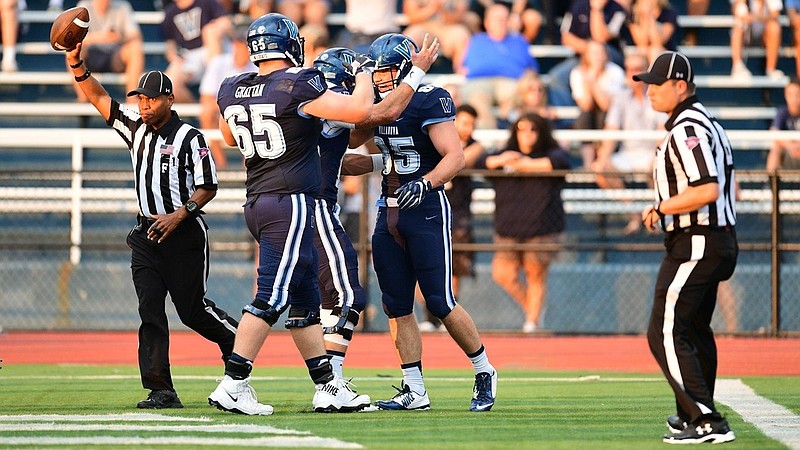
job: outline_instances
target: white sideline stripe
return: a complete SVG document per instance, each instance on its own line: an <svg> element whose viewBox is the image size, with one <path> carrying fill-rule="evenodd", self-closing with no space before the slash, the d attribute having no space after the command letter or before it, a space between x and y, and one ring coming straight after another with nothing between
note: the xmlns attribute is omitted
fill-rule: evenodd
<svg viewBox="0 0 800 450"><path fill-rule="evenodd" d="M663 381L662 377L602 377L598 375L591 375L576 377L524 377L502 378L502 371L500 379L503 383L520 382L643 382ZM13 376L3 377L3 380L54 380L58 381L67 380L124 380L139 379L139 375L111 375L107 376ZM307 377L284 377L262 376L252 376L250 381L296 381L307 380ZM474 382L474 377L432 377L424 379L427 382ZM355 377L354 381L385 381L390 382L400 378L400 375L388 377L383 376L373 377ZM173 375L173 380L214 380L219 377L187 375ZM25 417L23 416L0 416L0 422L9 417ZM152 420L150 419L130 419L134 420ZM44 416L30 416L34 417L46 417ZM181 420L190 420L186 419L175 418ZM165 417L156 415L156 417Z"/></svg>
<svg viewBox="0 0 800 450"><path fill-rule="evenodd" d="M82 445L86 446L105 445L131 446L136 445L146 446L163 445L199 446L266 447L280 447L351 448L355 449L364 448L358 444L339 441L335 439L315 437L271 437L249 438L226 438L212 437L206 438L182 436L174 437L117 437L96 436L92 437L7 437L2 440L3 446L10 446L35 445L39 447L43 445L52 445L56 446L69 445Z"/></svg>
<svg viewBox="0 0 800 450"><path fill-rule="evenodd" d="M12 423L0 424L0 432L6 431L23 431L28 432L55 431L59 432L68 431L139 431L209 433L238 433L261 434L284 435L297 436L301 435L308 436L311 432L277 428L272 426L254 425L219 424L193 425L157 425L93 424L58 424L51 422L32 423L27 421L20 423Z"/></svg>
<svg viewBox="0 0 800 450"><path fill-rule="evenodd" d="M751 423L767 436L778 441L793 450L800 450L800 417L790 410L759 395L739 379L717 380L715 391L715 399L729 406L747 422Z"/></svg>
<svg viewBox="0 0 800 450"><path fill-rule="evenodd" d="M150 413L126 413L124 414L84 415L63 415L59 414L41 415L33 415L29 414L19 415L0 415L0 422L15 422L46 421L50 422L59 421L71 421L75 422L80 421L92 422L105 421L120 421L124 422L133 421L143 421L176 422L180 421L187 422L211 422L212 419L205 417L190 418ZM18 377L23 380L26 377Z"/></svg>

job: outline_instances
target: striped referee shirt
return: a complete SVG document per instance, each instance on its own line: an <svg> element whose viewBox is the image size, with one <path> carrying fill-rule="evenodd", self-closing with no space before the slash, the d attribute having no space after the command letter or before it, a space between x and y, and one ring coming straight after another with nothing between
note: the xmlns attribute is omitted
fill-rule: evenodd
<svg viewBox="0 0 800 450"><path fill-rule="evenodd" d="M217 187L216 169L205 139L201 132L184 121L173 110L171 119L162 127L156 130L152 126L144 124L138 111L123 105L112 99L111 112L107 124L115 130L125 141L129 148L134 172L134 181L140 212L146 216L171 213L186 203L199 186L214 191Z"/></svg>
<svg viewBox="0 0 800 450"><path fill-rule="evenodd" d="M715 202L707 204L692 212L667 215L661 219L662 229L668 232L697 225L701 226L716 227L732 226L736 224L734 168L731 145L725 132L717 120L711 116L695 95L691 96L676 107L666 124L668 134L657 150L656 161L653 174L656 192L656 201L663 201L684 191L690 186L698 186L708 183L716 182L719 186L719 196Z"/></svg>

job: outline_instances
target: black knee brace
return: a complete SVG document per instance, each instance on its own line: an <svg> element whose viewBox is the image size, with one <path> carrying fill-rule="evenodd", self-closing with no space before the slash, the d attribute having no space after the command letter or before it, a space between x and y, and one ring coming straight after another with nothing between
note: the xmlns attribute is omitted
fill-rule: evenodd
<svg viewBox="0 0 800 450"><path fill-rule="evenodd" d="M310 311L300 307L291 306L289 309L289 313L284 325L287 329L292 328L302 328L314 325L320 324L319 311Z"/></svg>
<svg viewBox="0 0 800 450"><path fill-rule="evenodd" d="M276 323L280 316L282 312L275 309L270 306L265 304L266 309L262 309L258 307L251 304L244 306L242 313L249 313L263 320L272 327ZM254 302L264 303L256 300Z"/></svg>
<svg viewBox="0 0 800 450"><path fill-rule="evenodd" d="M336 325L329 327L323 327L323 332L326 334L340 334L348 341L352 339L353 330L358 323L360 317L358 312L349 308L344 309L339 306L335 306L332 311L332 314L339 317L338 323ZM350 327L346 326L351 323Z"/></svg>

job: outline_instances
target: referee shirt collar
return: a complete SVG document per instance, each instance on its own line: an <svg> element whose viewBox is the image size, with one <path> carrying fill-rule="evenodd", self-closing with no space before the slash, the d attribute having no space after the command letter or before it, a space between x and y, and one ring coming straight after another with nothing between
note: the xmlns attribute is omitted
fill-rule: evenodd
<svg viewBox="0 0 800 450"><path fill-rule="evenodd" d="M665 124L665 130L670 131L674 126L677 118L683 111L687 109L693 104L699 102L697 95L692 95L676 106L671 115Z"/></svg>
<svg viewBox="0 0 800 450"><path fill-rule="evenodd" d="M181 121L177 113L173 110L171 110L171 117L169 121L162 127L158 129L155 129L151 126L149 126L152 132L162 137L168 137L174 129L180 126Z"/></svg>

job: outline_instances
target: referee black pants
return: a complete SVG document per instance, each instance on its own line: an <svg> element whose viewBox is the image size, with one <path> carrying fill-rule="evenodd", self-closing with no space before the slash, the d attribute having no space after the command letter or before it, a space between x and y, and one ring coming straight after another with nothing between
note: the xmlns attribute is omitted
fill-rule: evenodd
<svg viewBox="0 0 800 450"><path fill-rule="evenodd" d="M675 394L678 415L690 424L703 415L716 413L713 399L717 367L717 349L710 324L716 303L718 283L731 277L735 268L738 254L738 247L734 228L714 229L707 227L693 227L689 229L668 233L665 240L666 254L662 262L656 283L653 307L648 329L648 340L651 351Z"/></svg>
<svg viewBox="0 0 800 450"><path fill-rule="evenodd" d="M128 235L127 242L132 251L131 266L133 283L138 297L140 318L138 359L143 388L154 390L174 390L170 372L169 355L169 328L165 307L165 300L168 292L183 324L219 346L224 362L232 355L237 322L205 296L209 266L208 261L209 252L206 225L201 217L187 219L160 244L147 239L148 223L143 219Z"/></svg>

